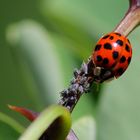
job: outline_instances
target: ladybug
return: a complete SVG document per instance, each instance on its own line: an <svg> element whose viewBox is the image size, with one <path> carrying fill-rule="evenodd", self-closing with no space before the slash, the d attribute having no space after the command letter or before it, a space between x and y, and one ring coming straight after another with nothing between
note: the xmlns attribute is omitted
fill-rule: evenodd
<svg viewBox="0 0 140 140"><path fill-rule="evenodd" d="M129 40L124 36L119 33L115 32L113 32L108 34L107 34L100 39L97 43L93 52L92 55L91 59L95 66L94 70L94 74L96 78L96 81L101 82L107 80L111 78L117 78L123 74L127 68L131 60L132 54L132 48Z"/></svg>

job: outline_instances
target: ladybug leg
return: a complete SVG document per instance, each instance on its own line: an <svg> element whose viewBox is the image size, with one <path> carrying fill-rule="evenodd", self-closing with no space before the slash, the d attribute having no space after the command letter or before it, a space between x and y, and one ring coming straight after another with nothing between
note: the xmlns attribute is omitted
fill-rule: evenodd
<svg viewBox="0 0 140 140"><path fill-rule="evenodd" d="M108 82L113 80L114 78L114 76L111 71L107 70L106 70L104 74L103 73L101 80L102 78L102 83L104 81L108 81Z"/></svg>
<svg viewBox="0 0 140 140"><path fill-rule="evenodd" d="M95 67L95 70L94 68L93 72L95 76L100 76L101 72L101 67Z"/></svg>
<svg viewBox="0 0 140 140"><path fill-rule="evenodd" d="M104 82L105 81L110 81L114 79L114 75L113 75L112 71L104 69L105 68L100 67L96 67L93 69L93 73L95 77L94 81L95 79L95 82L100 83Z"/></svg>

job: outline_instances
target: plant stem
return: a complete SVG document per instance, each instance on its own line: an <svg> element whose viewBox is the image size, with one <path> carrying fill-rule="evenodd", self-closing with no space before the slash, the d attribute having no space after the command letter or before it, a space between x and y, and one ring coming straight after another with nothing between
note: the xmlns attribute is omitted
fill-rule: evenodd
<svg viewBox="0 0 140 140"><path fill-rule="evenodd" d="M92 60L88 59L90 60L86 63L83 63L80 69L79 70L75 70L74 72L74 76L71 82L70 81L70 86L66 89L64 90L60 93L62 98L61 99L59 102L59 104L64 106L68 108L70 112L72 112L75 106L83 93L84 93L88 92L91 85L93 81L93 77L94 77L92 73L93 73L93 64Z"/></svg>
<svg viewBox="0 0 140 140"><path fill-rule="evenodd" d="M129 3L130 5L128 10L124 17L117 26L114 31L115 32L121 33L122 35L127 36L128 36L130 32L131 32L139 25L140 21L140 0L129 0Z"/></svg>
<svg viewBox="0 0 140 140"><path fill-rule="evenodd" d="M75 106L84 92L88 92L88 91L90 87L94 81L99 82L95 80L97 79L96 78L93 74L93 71L95 67L95 66L90 58L88 62L83 64L79 70L74 71L74 77L70 84L70 85L67 89L62 91L61 94L61 101L60 99L59 104L68 108L70 112L72 112ZM114 30L113 32L117 32L120 33L125 36L128 36L130 32L131 32L139 25L140 21L140 0L129 0L129 5L130 5L128 10L124 17L117 26ZM74 140L78 140L75 135L73 131L72 130L70 134L69 132L69 138L66 139L69 140L73 140L72 136L76 139ZM103 82L102 80L101 82Z"/></svg>
<svg viewBox="0 0 140 140"><path fill-rule="evenodd" d="M70 84L70 85L67 89L62 91L61 93L61 97L62 97L60 101L59 100L59 104L68 108L70 112L72 112L74 108L81 96L84 92L88 92L89 89L93 82L94 81L98 82L96 79L95 75L93 75L93 71L95 67L91 59L88 59L90 60L86 63L84 63L80 69L75 71L74 73L74 77ZM129 6L128 10L125 15L124 17L117 26L114 31L115 32L121 33L122 35L126 36L138 26L140 22L140 0L129 0ZM100 79L99 82L102 82L105 80Z"/></svg>

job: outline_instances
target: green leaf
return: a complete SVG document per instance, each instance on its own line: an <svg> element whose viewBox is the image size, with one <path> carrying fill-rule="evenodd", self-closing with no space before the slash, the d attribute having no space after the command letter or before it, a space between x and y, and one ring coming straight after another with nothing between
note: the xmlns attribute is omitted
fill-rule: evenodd
<svg viewBox="0 0 140 140"><path fill-rule="evenodd" d="M95 119L94 121L93 117L89 116L84 116L86 117L83 117L78 120L74 123L72 127L75 132L77 135L79 139L80 140L87 140L85 139L90 140L95 140L95 135L96 131L95 124Z"/></svg>
<svg viewBox="0 0 140 140"><path fill-rule="evenodd" d="M64 80L65 78L63 72L64 70L61 68L62 64L61 60L60 55L57 50L54 46L53 41L49 35L44 27L37 23L33 21L25 21L15 24L12 25L8 28L7 33L7 40L14 46L13 49L17 50L16 54L21 54L19 55L30 71L30 75L32 73L34 77L36 85L41 94L43 100L47 101L49 103L55 102L58 100L58 96L59 96L58 92L62 90L64 86ZM23 66L21 70L25 68Z"/></svg>
<svg viewBox="0 0 140 140"><path fill-rule="evenodd" d="M98 37L102 36L104 32L111 32L115 27L115 26L122 17L127 8L128 2L126 1L113 1L107 0L106 2L99 0L75 0L77 1L71 0L72 1L66 0L43 0L41 3L40 9L42 13L46 18L53 25L56 30L57 27L57 31L61 32L76 42L80 44L80 45L70 47L76 47L80 50L81 54L88 56L91 53L92 49L92 44L95 44L95 38ZM119 6L119 11L118 9ZM116 13L117 10L117 15ZM113 19L112 17L113 14Z"/></svg>
<svg viewBox="0 0 140 140"><path fill-rule="evenodd" d="M60 140L64 140L68 134L69 130L70 132L71 123L71 119L69 111L65 108L61 106L57 105L53 105L42 112L38 117L28 128L20 138L19 140L36 140L40 138L43 133L47 134L48 131L45 131L52 126L51 130L49 130L49 138L51 139Z"/></svg>
<svg viewBox="0 0 140 140"><path fill-rule="evenodd" d="M0 139L3 140L14 140L18 138L23 131L24 129L21 125L11 118L4 114L0 112L0 133L1 131L0 135Z"/></svg>

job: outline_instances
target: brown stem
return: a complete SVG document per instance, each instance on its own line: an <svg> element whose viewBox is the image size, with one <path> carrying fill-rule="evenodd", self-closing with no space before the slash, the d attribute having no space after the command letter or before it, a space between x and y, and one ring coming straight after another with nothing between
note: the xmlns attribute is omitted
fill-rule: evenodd
<svg viewBox="0 0 140 140"><path fill-rule="evenodd" d="M91 71L93 67L90 62L92 62L93 61L89 61L87 64L83 65L85 67L83 67L77 72L75 78L74 76L74 81L73 81L68 89L61 92L62 99L59 102L59 104L68 108L70 112L72 112L75 106L79 100L81 96L90 86L95 79L95 77L94 77L90 74L94 72L92 71L91 73ZM129 5L130 5L128 10L124 17L117 26L114 31L114 32L118 32L124 35L125 36L127 36L133 29L139 25L140 21L140 0L129 0ZM67 140L73 140L75 137L75 140L77 140L77 139L73 131L71 131L71 132L67 138ZM86 71L86 67L87 69L89 71ZM89 79L91 78L92 80L90 81Z"/></svg>
<svg viewBox="0 0 140 140"><path fill-rule="evenodd" d="M139 7L140 5L140 0L129 0L130 5L131 9L133 7Z"/></svg>
<svg viewBox="0 0 140 140"><path fill-rule="evenodd" d="M93 68L95 67L91 60L89 60L88 63L82 65L82 67L78 70L74 72L74 78L71 83L68 89L62 91L61 93L61 97L62 97L60 101L59 100L59 104L68 108L70 112L72 112L75 106L83 93L88 91L89 88L93 81L100 82L102 82L106 79L101 80L102 78L101 76L101 79L96 79L91 73L93 74ZM114 31L122 34L125 36L127 36L140 22L140 0L129 0L129 8L125 16L124 17L120 22ZM92 79L91 81L88 79Z"/></svg>
<svg viewBox="0 0 140 140"><path fill-rule="evenodd" d="M91 85L92 85L94 75L93 77L93 67L94 67L93 63L91 59L88 59L90 60L86 63L83 63L80 69L79 70L75 70L74 72L74 76L70 83L69 87L61 92L61 97L62 97L59 102L59 104L68 108L70 112L72 112L75 106L79 100L80 98L83 94L84 93L88 92Z"/></svg>
<svg viewBox="0 0 140 140"><path fill-rule="evenodd" d="M124 35L125 36L130 35L128 34L132 31L139 25L140 21L140 0L129 0L129 3L130 5L128 10L124 17L117 26L114 31L114 32L118 32Z"/></svg>

